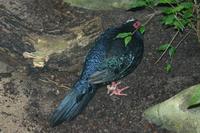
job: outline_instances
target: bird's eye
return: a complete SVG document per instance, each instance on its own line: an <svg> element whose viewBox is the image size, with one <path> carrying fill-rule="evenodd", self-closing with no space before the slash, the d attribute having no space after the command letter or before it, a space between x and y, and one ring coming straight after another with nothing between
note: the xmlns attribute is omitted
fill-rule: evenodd
<svg viewBox="0 0 200 133"><path fill-rule="evenodd" d="M135 19L133 18L128 20L127 19L126 23L135 21Z"/></svg>

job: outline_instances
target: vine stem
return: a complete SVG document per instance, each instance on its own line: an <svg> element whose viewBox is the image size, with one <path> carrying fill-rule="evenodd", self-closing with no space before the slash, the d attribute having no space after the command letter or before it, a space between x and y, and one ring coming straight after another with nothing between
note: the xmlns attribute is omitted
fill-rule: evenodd
<svg viewBox="0 0 200 133"><path fill-rule="evenodd" d="M143 24L143 26L147 25L156 15L160 15L161 13L162 12L156 11L154 13L147 15L150 16L147 21ZM137 31L139 30L137 29L131 34L133 34Z"/></svg>
<svg viewBox="0 0 200 133"><path fill-rule="evenodd" d="M179 42L176 46L175 48L177 49L180 45L188 36L191 32L191 31L190 29L187 33L186 35L185 33L185 35Z"/></svg>
<svg viewBox="0 0 200 133"><path fill-rule="evenodd" d="M169 45L158 59L154 64L156 64L161 60L168 50L175 39L179 33L179 31L177 31L171 40L169 44Z"/></svg>
<svg viewBox="0 0 200 133"><path fill-rule="evenodd" d="M160 15L162 13L158 11L156 11L152 14L150 14L150 16L148 20L144 23L144 26L148 24L156 15Z"/></svg>

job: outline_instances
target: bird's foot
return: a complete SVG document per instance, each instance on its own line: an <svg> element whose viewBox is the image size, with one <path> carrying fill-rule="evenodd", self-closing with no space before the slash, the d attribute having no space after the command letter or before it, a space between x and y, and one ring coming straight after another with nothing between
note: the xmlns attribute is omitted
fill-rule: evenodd
<svg viewBox="0 0 200 133"><path fill-rule="evenodd" d="M121 92L129 88L127 85L127 87L119 88L118 85L122 83L120 82L112 82L112 84L111 85L107 85L107 90L108 88L107 94L110 94L110 96L114 95L121 96L127 96L127 94Z"/></svg>

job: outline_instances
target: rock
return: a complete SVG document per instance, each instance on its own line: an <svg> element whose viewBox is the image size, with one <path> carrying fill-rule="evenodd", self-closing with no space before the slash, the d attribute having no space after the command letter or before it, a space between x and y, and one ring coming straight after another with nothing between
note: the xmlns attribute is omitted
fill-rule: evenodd
<svg viewBox="0 0 200 133"><path fill-rule="evenodd" d="M47 63L51 55L56 54L62 54L62 52L68 53L68 57L71 57L70 52L72 49L76 47L76 48L81 49L86 46L87 46L93 42L100 33L102 30L101 23L101 19L97 17L84 23L79 26L67 29L70 31L68 33L60 35L53 35L45 34L41 35L35 34L29 34L29 36L24 38L23 40L29 43L33 46L34 46L35 50L34 52L23 52L23 56L26 58L30 58L33 59L33 63L34 67L43 67L46 61Z"/></svg>
<svg viewBox="0 0 200 133"><path fill-rule="evenodd" d="M83 8L95 10L109 10L117 8L125 9L129 9L131 5L134 1L135 0L100 0L96 1L92 0L65 0L63 1L69 3L73 6L81 7Z"/></svg>
<svg viewBox="0 0 200 133"><path fill-rule="evenodd" d="M197 85L196 85L184 90L173 97L163 102L152 107L151 107L144 112L144 117L149 121L159 126L160 127L165 128L169 130L174 131L178 133L200 133L200 106L197 106L193 108L188 109L189 105L189 101L190 101L192 96L198 92L199 92L200 88L200 84L199 84Z"/></svg>
<svg viewBox="0 0 200 133"><path fill-rule="evenodd" d="M11 73L13 70L13 68L7 64L1 61L0 62L0 74Z"/></svg>
<svg viewBox="0 0 200 133"><path fill-rule="evenodd" d="M15 69L11 66L1 61L0 62L0 82L2 79L3 78L11 77L12 73Z"/></svg>
<svg viewBox="0 0 200 133"><path fill-rule="evenodd" d="M59 5L68 7L64 7L69 11L63 11L61 6L59 10L55 7L55 3L51 0L32 0L27 3L26 1L22 0L16 0L12 2L9 0L9 2L2 1L3 6L0 7L0 14L2 17L0 24L1 29L0 30L0 54L5 56L0 57L0 60L6 61L11 60L9 61L12 65L23 64L27 65L33 64L33 67L43 67L51 58L51 66L53 61L57 63L61 57L65 56L65 59L69 60L73 60L74 56L80 51L84 53L86 45L87 46L93 42L101 32L103 30L102 25L101 18L96 16L92 16L84 10L73 10L73 8L66 5ZM42 4L41 7L39 6L36 11L33 7ZM23 10L19 7L23 4ZM82 58L80 58L79 63L82 62ZM76 48L79 51L72 51ZM47 8L46 12L42 12ZM15 13L15 6L17 11ZM30 5L34 6L29 8ZM63 64L67 62L61 63Z"/></svg>

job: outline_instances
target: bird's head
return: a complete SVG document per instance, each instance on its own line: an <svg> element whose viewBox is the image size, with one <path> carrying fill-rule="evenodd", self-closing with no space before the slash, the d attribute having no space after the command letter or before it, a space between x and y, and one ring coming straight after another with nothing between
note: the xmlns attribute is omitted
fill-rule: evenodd
<svg viewBox="0 0 200 133"><path fill-rule="evenodd" d="M125 24L127 27L128 28L130 29L128 30L134 31L140 28L142 24L141 23L141 22L136 19L132 18L132 19L127 20Z"/></svg>

